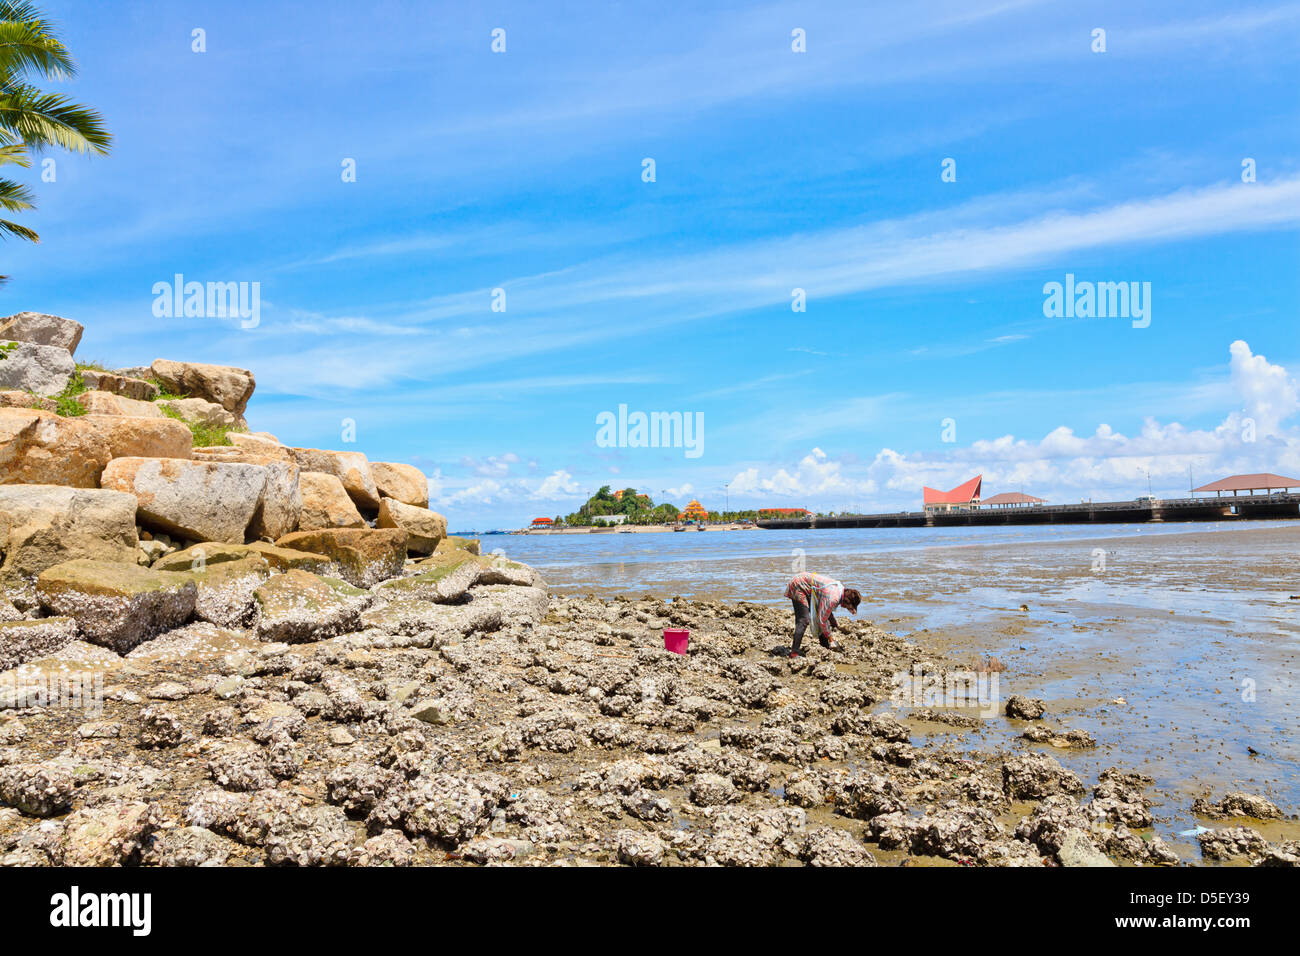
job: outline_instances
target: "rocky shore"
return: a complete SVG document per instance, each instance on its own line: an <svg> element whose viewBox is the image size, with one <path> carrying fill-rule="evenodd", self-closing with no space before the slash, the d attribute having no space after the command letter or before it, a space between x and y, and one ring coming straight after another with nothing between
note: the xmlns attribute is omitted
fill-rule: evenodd
<svg viewBox="0 0 1300 956"><path fill-rule="evenodd" d="M885 702L897 671L946 671L903 639L858 622L847 623L842 652L813 647L805 659L782 655L786 622L780 612L756 605L550 597L531 569L447 547L435 572L414 562L398 576L363 591L338 582L283 606L258 589L258 623L244 629L194 621L139 644L123 657L82 640L18 668L19 686L52 688L58 674L97 672L102 684L102 712L89 701L6 699L0 729L0 862L8 865L420 865L452 863L698 865L1175 865L1179 856L1152 831L1146 778L1114 768L1089 788L1030 738L1015 752L973 753L925 740L922 730L976 720L968 714L930 710L896 717ZM1269 802L1235 793L1197 810L1234 823L1201 835L1205 860L1295 866L1300 845L1269 841L1239 819L1281 816ZM659 632L668 625L692 629L689 655L665 652ZM1034 702L1016 699L1011 708L1032 732ZM271 580L306 587L309 573L289 571Z"/></svg>
<svg viewBox="0 0 1300 956"><path fill-rule="evenodd" d="M1051 755L1052 749L1090 745L1087 735L1042 720L1042 703L1014 696L992 716L1024 729L1017 748L971 753L944 733L982 718L944 707L893 706L898 674L945 683L968 668L864 622L845 620L840 648L789 659L787 614L759 604L554 596L534 569L447 534L445 518L429 510L425 476L407 464L370 462L362 452L297 448L248 430L244 416L254 379L247 370L162 360L137 369L78 369L72 361L81 327L57 317L25 313L0 322L0 338L17 343L0 363L0 591L0 865L383 865L474 864L1103 866L1189 863L1152 831L1151 780L1116 766L1086 784ZM1195 809L1225 824L1199 836L1204 861L1295 866L1300 843L1267 837L1251 823L1282 817L1280 809L1251 794L1231 793ZM664 650L663 628L691 629L687 655ZM199 443L216 426L221 443Z"/></svg>

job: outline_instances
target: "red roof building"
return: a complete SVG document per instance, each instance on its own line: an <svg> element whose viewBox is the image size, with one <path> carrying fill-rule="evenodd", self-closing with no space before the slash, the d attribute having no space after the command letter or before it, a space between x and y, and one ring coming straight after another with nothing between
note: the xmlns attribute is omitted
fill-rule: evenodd
<svg viewBox="0 0 1300 956"><path fill-rule="evenodd" d="M1019 492L1001 493L981 501L980 506L984 508L991 507L998 508L1031 506L1047 503L1046 500Z"/></svg>
<svg viewBox="0 0 1300 956"><path fill-rule="evenodd" d="M923 487L923 498L924 510L928 513L958 510L968 510L979 506L982 486L982 475L978 475L949 491L945 492L928 487Z"/></svg>
<svg viewBox="0 0 1300 956"><path fill-rule="evenodd" d="M533 519L532 524L533 527L547 527L553 525L554 523L553 519L548 517L539 517Z"/></svg>
<svg viewBox="0 0 1300 956"><path fill-rule="evenodd" d="M1231 491L1234 496L1241 491L1252 493L1259 491L1266 493L1275 490L1283 490L1300 487L1300 479L1290 478L1271 473L1255 473L1232 476L1193 489L1193 493L1214 492L1220 496L1226 491Z"/></svg>

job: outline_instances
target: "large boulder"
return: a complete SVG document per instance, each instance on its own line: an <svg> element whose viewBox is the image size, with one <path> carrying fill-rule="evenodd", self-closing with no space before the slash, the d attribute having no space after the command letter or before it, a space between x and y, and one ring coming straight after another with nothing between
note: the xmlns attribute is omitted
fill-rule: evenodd
<svg viewBox="0 0 1300 956"><path fill-rule="evenodd" d="M376 629L392 635L412 636L419 635L422 639L415 646L438 646L459 640L473 633L491 633L503 626L500 608L489 604L450 605L411 597L403 597L375 604L361 615L361 627Z"/></svg>
<svg viewBox="0 0 1300 956"><path fill-rule="evenodd" d="M202 570L212 565L240 561L259 554L251 545L234 543L204 542L183 550L174 551L157 559L151 566L155 570L181 572Z"/></svg>
<svg viewBox="0 0 1300 956"><path fill-rule="evenodd" d="M151 365L152 374L169 392L197 397L217 404L237 416L242 416L255 387L255 380L252 372L241 368L157 359Z"/></svg>
<svg viewBox="0 0 1300 956"><path fill-rule="evenodd" d="M317 574L326 574L334 564L328 556L306 551L281 547L267 542L255 541L247 546L263 556L274 569L284 571L297 569Z"/></svg>
<svg viewBox="0 0 1300 956"><path fill-rule="evenodd" d="M219 427L235 427L241 425L242 417L228 411L219 404L199 398L158 400L157 405L177 415L186 422Z"/></svg>
<svg viewBox="0 0 1300 956"><path fill-rule="evenodd" d="M276 541L276 546L321 554L331 558L334 574L356 587L367 588L401 573L406 557L406 533L398 529L366 529L330 529L295 532Z"/></svg>
<svg viewBox="0 0 1300 956"><path fill-rule="evenodd" d="M381 462L370 462L371 472L380 497L391 498L404 504L427 509L429 502L428 479L420 469L408 464Z"/></svg>
<svg viewBox="0 0 1300 956"><path fill-rule="evenodd" d="M42 396L56 395L64 390L76 368L71 353L60 347L0 340L0 388L30 391Z"/></svg>
<svg viewBox="0 0 1300 956"><path fill-rule="evenodd" d="M254 551L247 556L237 560L208 563L200 569L193 569L187 572L197 586L195 616L200 619L226 628L240 628L248 626L255 617L254 591L273 574L266 559Z"/></svg>
<svg viewBox="0 0 1300 956"><path fill-rule="evenodd" d="M495 554L481 559L485 566L477 583L483 585L501 585L546 588L546 583L540 574L530 566L517 562L511 561L502 554Z"/></svg>
<svg viewBox="0 0 1300 956"><path fill-rule="evenodd" d="M261 447L237 443L233 446L224 446L196 449L193 457L201 460L231 462L259 465L267 469L267 481L257 508L249 524L248 536L272 541L299 528L302 501L299 469L294 458L285 448L273 445ZM236 433L232 433L231 437L243 437Z"/></svg>
<svg viewBox="0 0 1300 956"><path fill-rule="evenodd" d="M153 383L143 379L120 375L116 373L83 368L80 373L84 383L88 389L109 392L132 400L151 402L158 396L160 389Z"/></svg>
<svg viewBox="0 0 1300 956"><path fill-rule="evenodd" d="M10 340L60 348L66 350L69 356L74 355L84 330L81 324L72 320L48 314L27 311L15 314L0 320L0 339Z"/></svg>
<svg viewBox="0 0 1300 956"><path fill-rule="evenodd" d="M78 559L48 568L37 579L36 589L42 606L54 613L75 618L81 637L123 655L145 640L184 623L194 611L197 589L194 580L188 575L142 568L133 564Z"/></svg>
<svg viewBox="0 0 1300 956"><path fill-rule="evenodd" d="M164 418L163 411L156 405L147 401L141 401L125 397L106 391L93 390L84 392L76 396L75 401L85 409L86 414L119 416L143 418Z"/></svg>
<svg viewBox="0 0 1300 956"><path fill-rule="evenodd" d="M16 408L0 408L0 484L45 484L96 489L102 471L110 457L110 444L100 430L78 418L65 418L50 412Z"/></svg>
<svg viewBox="0 0 1300 956"><path fill-rule="evenodd" d="M390 498L384 498L381 502L375 526L382 528L400 528L408 533L408 551L419 554L432 554L446 534L447 529L445 516L422 507L415 507Z"/></svg>
<svg viewBox="0 0 1300 956"><path fill-rule="evenodd" d="M477 583L485 565L481 559L464 551L438 554L416 563L414 573L383 582L374 590L378 600L415 599L437 603L456 603L464 599L470 587Z"/></svg>
<svg viewBox="0 0 1300 956"><path fill-rule="evenodd" d="M128 417L113 415L85 415L80 420L100 433L108 441L110 458L132 457L188 459L192 457L193 432L181 422L166 417L152 418Z"/></svg>
<svg viewBox="0 0 1300 956"><path fill-rule="evenodd" d="M37 576L47 568L75 558L88 558L117 562L135 562L138 544L135 519L137 503L132 495L115 491L44 485L0 486L0 549L4 557L0 570L0 587L21 607L30 608L36 605L34 586Z"/></svg>
<svg viewBox="0 0 1300 956"><path fill-rule="evenodd" d="M139 501L139 521L148 527L195 540L243 543L247 529L261 501L268 478L266 467L249 464L131 457L113 459L103 471L101 487L133 493Z"/></svg>
<svg viewBox="0 0 1300 956"><path fill-rule="evenodd" d="M154 834L163 828L164 814L157 802L132 801L128 802L109 802L77 809L67 816L62 832L51 847L50 856L57 865L67 867L103 867L128 865L138 861L142 849L149 844Z"/></svg>
<svg viewBox="0 0 1300 956"><path fill-rule="evenodd" d="M300 513L297 528L303 531L312 531L333 528L362 528L366 526L364 520L344 488L340 479L333 475L319 472L301 471L299 475L300 503Z"/></svg>
<svg viewBox="0 0 1300 956"><path fill-rule="evenodd" d="M296 569L317 573L325 573L331 568L331 560L324 555L290 549L263 542L254 542L247 544L235 544L206 542L159 558L152 566L156 570L180 571L201 570L211 565L239 561L254 556L260 556L273 570L284 571Z"/></svg>
<svg viewBox="0 0 1300 956"><path fill-rule="evenodd" d="M261 640L294 643L317 641L356 629L360 622L360 615L370 603L371 597L366 591L334 578L322 577L301 570L292 570L273 577L254 591L257 618L256 633Z"/></svg>
<svg viewBox="0 0 1300 956"><path fill-rule="evenodd" d="M258 464L267 469L268 478L261 500L250 522L249 535L253 537L273 541L299 528L302 505L299 469L296 462L273 456L262 456L249 452L245 458L249 463Z"/></svg>
<svg viewBox="0 0 1300 956"><path fill-rule="evenodd" d="M21 620L0 623L0 672L62 649L75 640L77 635L76 621L69 617L49 617L36 620Z"/></svg>
<svg viewBox="0 0 1300 956"><path fill-rule="evenodd" d="M378 509L380 500L368 460L363 453L302 448L292 448L292 452L302 470L335 475L341 482L348 494L359 508L371 511Z"/></svg>
<svg viewBox="0 0 1300 956"><path fill-rule="evenodd" d="M291 460L297 461L290 450L274 439L266 436L265 433L234 432L228 436L233 446L244 451L286 456Z"/></svg>
<svg viewBox="0 0 1300 956"><path fill-rule="evenodd" d="M485 585L478 583L470 590L472 606L485 611L489 608L500 613L503 623L536 626L545 616L549 606L549 593L544 587L505 585Z"/></svg>
<svg viewBox="0 0 1300 956"><path fill-rule="evenodd" d="M57 411L58 405L55 400L19 390L11 390L0 389L0 407L10 408L33 409L53 412Z"/></svg>
<svg viewBox="0 0 1300 956"><path fill-rule="evenodd" d="M481 555L481 542L477 539L469 539L454 535L450 535L438 544L437 552L455 553L462 551L475 555Z"/></svg>

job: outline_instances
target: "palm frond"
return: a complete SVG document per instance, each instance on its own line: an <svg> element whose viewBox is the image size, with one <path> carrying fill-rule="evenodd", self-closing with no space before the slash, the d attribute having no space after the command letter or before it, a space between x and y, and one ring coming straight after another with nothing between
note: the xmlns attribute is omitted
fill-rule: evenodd
<svg viewBox="0 0 1300 956"><path fill-rule="evenodd" d="M76 74L75 62L61 41L42 31L38 25L6 17L0 12L0 75L5 86L9 86L33 74L60 81Z"/></svg>
<svg viewBox="0 0 1300 956"><path fill-rule="evenodd" d="M31 164L26 147L20 144L0 145L0 165L18 165L25 168L30 168Z"/></svg>
<svg viewBox="0 0 1300 956"><path fill-rule="evenodd" d="M0 179L0 207L8 211L18 211L34 208L35 197L28 186L6 179Z"/></svg>
<svg viewBox="0 0 1300 956"><path fill-rule="evenodd" d="M53 145L84 154L107 154L113 138L104 126L102 117L97 111L73 102L61 94L46 93L28 85L19 85L0 96L0 126L12 131L28 146L35 149Z"/></svg>
<svg viewBox="0 0 1300 956"><path fill-rule="evenodd" d="M36 243L40 242L39 235L32 230L26 227L8 220L0 219L0 237L7 237L11 235L15 237Z"/></svg>

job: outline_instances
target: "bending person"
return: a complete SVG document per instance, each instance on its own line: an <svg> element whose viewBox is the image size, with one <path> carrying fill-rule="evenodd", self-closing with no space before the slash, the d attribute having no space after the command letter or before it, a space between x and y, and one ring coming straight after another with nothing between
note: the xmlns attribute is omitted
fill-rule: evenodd
<svg viewBox="0 0 1300 956"><path fill-rule="evenodd" d="M840 582L820 574L805 572L794 576L787 585L785 596L792 600L795 622L795 628L790 657L794 658L799 655L804 632L810 625L814 635L818 637L822 646L833 649L835 645L829 633L839 628L832 613L841 606L855 615L862 597L857 590L844 587Z"/></svg>

